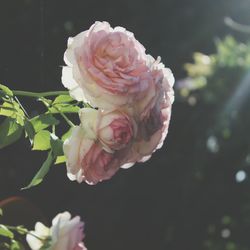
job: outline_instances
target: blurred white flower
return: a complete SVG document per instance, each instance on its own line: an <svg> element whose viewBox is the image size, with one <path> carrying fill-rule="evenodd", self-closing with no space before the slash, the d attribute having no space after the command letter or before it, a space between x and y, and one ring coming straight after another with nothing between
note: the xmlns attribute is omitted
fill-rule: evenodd
<svg viewBox="0 0 250 250"><path fill-rule="evenodd" d="M27 242L31 249L34 250L44 249L45 250L87 250L82 241L84 237L83 229L84 225L79 216L77 216L71 219L71 215L68 211L57 215L52 221L52 226L49 228L44 225L40 222L37 222L35 226L35 230L28 233L26 237Z"/></svg>

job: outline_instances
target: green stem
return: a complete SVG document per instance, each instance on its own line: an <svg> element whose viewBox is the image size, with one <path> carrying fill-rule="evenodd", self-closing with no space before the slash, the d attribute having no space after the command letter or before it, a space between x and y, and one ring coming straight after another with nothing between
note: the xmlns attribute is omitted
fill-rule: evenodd
<svg viewBox="0 0 250 250"><path fill-rule="evenodd" d="M45 106L49 109L49 107L52 107L57 110L57 111L65 120L70 127L75 127L75 126L69 119L60 109L55 106L57 105L51 105L51 103L47 101L49 100L45 99L47 98L41 97L41 99Z"/></svg>
<svg viewBox="0 0 250 250"><path fill-rule="evenodd" d="M64 95L69 95L69 92L67 91L58 91L42 92L33 92L25 91L13 90L14 95L19 96L32 97L37 98L53 96Z"/></svg>
<svg viewBox="0 0 250 250"><path fill-rule="evenodd" d="M52 133L55 134L56 134L56 128L54 124L52 127Z"/></svg>
<svg viewBox="0 0 250 250"><path fill-rule="evenodd" d="M36 238L42 242L45 242L46 240L46 238L42 238L30 232L28 232L26 233Z"/></svg>
<svg viewBox="0 0 250 250"><path fill-rule="evenodd" d="M10 230L16 231L20 233L20 232L26 234L29 232L26 228L22 227L21 229L19 226L19 228L15 226L4 225Z"/></svg>
<svg viewBox="0 0 250 250"><path fill-rule="evenodd" d="M75 127L75 124L63 113L60 109L55 106L53 106L60 114L64 119L70 127Z"/></svg>
<svg viewBox="0 0 250 250"><path fill-rule="evenodd" d="M27 112L17 97L15 95L15 100L16 100L23 111L25 115L29 118L29 116Z"/></svg>

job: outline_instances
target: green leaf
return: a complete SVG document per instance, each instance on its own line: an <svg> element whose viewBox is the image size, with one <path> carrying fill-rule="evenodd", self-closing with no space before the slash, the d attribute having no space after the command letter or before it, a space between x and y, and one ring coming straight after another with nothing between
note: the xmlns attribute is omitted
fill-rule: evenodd
<svg viewBox="0 0 250 250"><path fill-rule="evenodd" d="M2 97L2 100L5 96L6 98L6 96L3 91L0 91L0 100Z"/></svg>
<svg viewBox="0 0 250 250"><path fill-rule="evenodd" d="M62 136L62 140L63 142L71 136L73 128L72 127Z"/></svg>
<svg viewBox="0 0 250 250"><path fill-rule="evenodd" d="M53 104L64 103L69 103L73 101L75 101L71 96L67 95L60 95L56 97L53 103Z"/></svg>
<svg viewBox="0 0 250 250"><path fill-rule="evenodd" d="M14 118L18 121L16 122L23 126L24 124L25 115L23 111L18 102L14 101L13 100L13 105L16 111L15 114L16 115L12 118Z"/></svg>
<svg viewBox="0 0 250 250"><path fill-rule="evenodd" d="M17 123L23 126L24 124L24 118L25 116L23 111L20 107L20 105L16 102L12 100L11 102L4 102L0 107L0 115L13 118L16 119Z"/></svg>
<svg viewBox="0 0 250 250"><path fill-rule="evenodd" d="M1 207L0 210L0 216L3 216L3 211Z"/></svg>
<svg viewBox="0 0 250 250"><path fill-rule="evenodd" d="M53 154L55 157L60 156L64 154L63 149L63 141L59 139L56 135L52 134L51 133L50 144L51 142L51 147Z"/></svg>
<svg viewBox="0 0 250 250"><path fill-rule="evenodd" d="M35 117L30 120L35 130L35 132L38 132L50 126L54 125L58 125L59 123L59 122L52 114L48 113L47 113Z"/></svg>
<svg viewBox="0 0 250 250"><path fill-rule="evenodd" d="M80 107L69 104L57 104L52 107L50 108L49 109L50 112L55 114L58 113L62 112L63 113L78 113L80 109Z"/></svg>
<svg viewBox="0 0 250 250"><path fill-rule="evenodd" d="M28 189L32 187L40 184L41 183L48 172L51 166L55 160L55 158L53 156L52 151L50 151L46 160L43 164L39 171L37 173L32 180L29 185L21 189Z"/></svg>
<svg viewBox="0 0 250 250"><path fill-rule="evenodd" d="M13 97L14 96L13 93L7 86L0 84L0 89L8 96Z"/></svg>
<svg viewBox="0 0 250 250"><path fill-rule="evenodd" d="M35 134L35 130L32 123L28 120L26 118L25 123L24 125L27 136L28 136L31 143L32 145L33 143L33 142Z"/></svg>
<svg viewBox="0 0 250 250"><path fill-rule="evenodd" d="M34 137L33 146L32 150L42 150L42 151L50 149L51 145L50 147L50 132L47 130L42 130L38 132Z"/></svg>
<svg viewBox="0 0 250 250"><path fill-rule="evenodd" d="M64 155L60 156L59 155L56 159L55 163L56 165L59 164L67 162L66 161L66 156Z"/></svg>
<svg viewBox="0 0 250 250"><path fill-rule="evenodd" d="M24 249L23 245L19 242L13 239L12 241L11 239L11 245L10 250L24 250Z"/></svg>
<svg viewBox="0 0 250 250"><path fill-rule="evenodd" d="M23 131L23 127L16 123L16 120L12 118L6 118L2 124L0 126L0 149L1 149L15 142L21 137Z"/></svg>
<svg viewBox="0 0 250 250"><path fill-rule="evenodd" d="M11 116L15 115L16 110L15 109L13 105L13 104L6 102L4 102L0 107L0 115L8 117L13 117Z"/></svg>
<svg viewBox="0 0 250 250"><path fill-rule="evenodd" d="M20 225L16 227L16 230L19 234L24 235L28 233L28 231L24 226Z"/></svg>
<svg viewBox="0 0 250 250"><path fill-rule="evenodd" d="M0 224L0 236L2 236L12 239L14 238L14 234L4 225Z"/></svg>
<svg viewBox="0 0 250 250"><path fill-rule="evenodd" d="M47 107L50 107L52 105L53 101L44 97L41 97L37 100L40 101Z"/></svg>
<svg viewBox="0 0 250 250"><path fill-rule="evenodd" d="M10 249L10 245L6 242L1 242L0 245L0 249L1 249L5 250Z"/></svg>

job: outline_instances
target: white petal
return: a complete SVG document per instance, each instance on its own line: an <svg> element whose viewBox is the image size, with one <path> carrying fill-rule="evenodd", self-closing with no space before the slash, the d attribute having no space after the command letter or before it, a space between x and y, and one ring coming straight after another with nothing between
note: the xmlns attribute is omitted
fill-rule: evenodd
<svg viewBox="0 0 250 250"><path fill-rule="evenodd" d="M83 91L77 83L73 77L72 67L64 66L62 70L62 77L61 79L64 86L65 87L69 89L70 93L71 96L78 101L85 101L86 99L84 95Z"/></svg>
<svg viewBox="0 0 250 250"><path fill-rule="evenodd" d="M50 229L44 225L40 222L37 222L35 225L35 231L29 231L31 232L26 235L26 240L32 250L37 250L41 248L43 244L37 237L44 239L46 239L50 234Z"/></svg>
<svg viewBox="0 0 250 250"><path fill-rule="evenodd" d="M71 66L76 63L75 53L75 49L80 47L84 44L85 40L86 39L84 39L87 34L88 31L85 31L80 33L74 37L70 37L68 40L68 47L64 54L64 59L65 63L69 66Z"/></svg>
<svg viewBox="0 0 250 250"><path fill-rule="evenodd" d="M28 244L32 250L39 250L43 245L43 244L39 239L32 235L36 235L37 234L33 231L30 231L31 234L27 234L26 236L26 240Z"/></svg>
<svg viewBox="0 0 250 250"><path fill-rule="evenodd" d="M59 213L52 221L52 226L58 226L58 224L60 224L62 222L69 221L71 219L71 215L70 213L66 211L67 212Z"/></svg>
<svg viewBox="0 0 250 250"><path fill-rule="evenodd" d="M47 237L49 234L49 228L45 226L45 225L40 222L37 222L35 225L35 230L37 234L38 236L38 234L42 236L43 237Z"/></svg>
<svg viewBox="0 0 250 250"><path fill-rule="evenodd" d="M123 169L127 169L131 167L136 163L134 162L130 163L127 163L122 165L121 168Z"/></svg>
<svg viewBox="0 0 250 250"><path fill-rule="evenodd" d="M83 135L82 129L78 126L77 126L73 128L71 137L64 141L63 147L64 153L67 159L66 164L71 173L73 172L74 174L78 172L81 167L80 165L79 152L79 148L80 148Z"/></svg>

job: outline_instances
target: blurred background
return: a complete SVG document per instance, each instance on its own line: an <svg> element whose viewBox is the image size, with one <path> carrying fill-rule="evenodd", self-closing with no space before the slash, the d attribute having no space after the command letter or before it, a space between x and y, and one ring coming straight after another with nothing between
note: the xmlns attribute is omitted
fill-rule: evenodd
<svg viewBox="0 0 250 250"><path fill-rule="evenodd" d="M173 70L176 80L175 89L176 97L168 136L162 149L158 150L148 162L136 165L128 170L121 170L109 181L93 186L71 182L67 178L64 164L54 166L42 184L29 190L19 191L22 187L26 186L45 160L47 154L37 151L31 152L29 141L24 139L0 151L0 201L12 196L19 196L28 200L36 209L17 208L7 217L3 217L6 223L26 223L31 229L38 217L45 222L50 221L58 212L69 211L74 215L79 214L86 223L86 245L89 250L107 249L112 250L244 250L250 249L250 68L250 26L250 0L157 0L153 1L145 0L70 0L0 0L0 82L14 89L34 91L62 90L61 77L61 67L68 37L87 29L97 20L101 21L106 20L113 26L122 26L135 33L136 37L154 57L161 56L164 63ZM42 109L39 105L27 99L21 99L32 116Z"/></svg>

